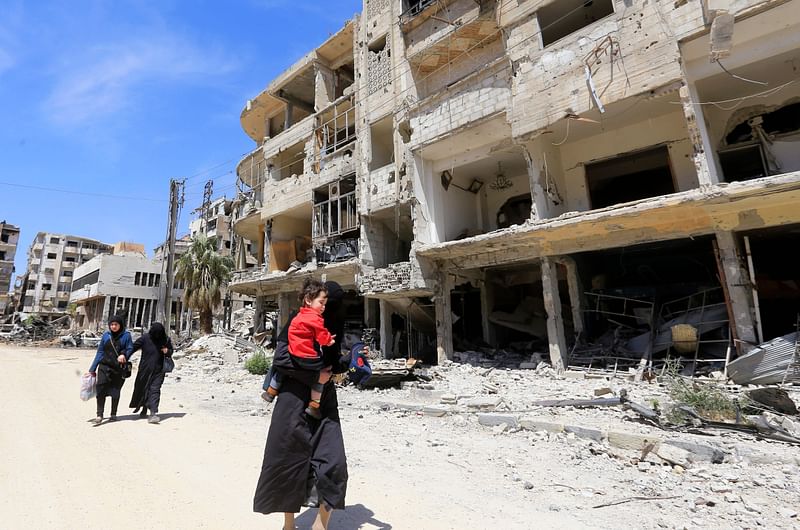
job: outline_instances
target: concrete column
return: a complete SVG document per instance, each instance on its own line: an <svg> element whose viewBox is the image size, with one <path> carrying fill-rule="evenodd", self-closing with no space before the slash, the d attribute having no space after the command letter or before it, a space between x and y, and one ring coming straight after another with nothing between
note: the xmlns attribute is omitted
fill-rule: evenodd
<svg viewBox="0 0 800 530"><path fill-rule="evenodd" d="M576 335L583 332L583 316L582 311L583 289L581 284L576 262L572 257L565 256L558 258L557 261L565 266L566 270L571 310L573 321L573 328Z"/></svg>
<svg viewBox="0 0 800 530"><path fill-rule="evenodd" d="M255 308L253 319L253 325L254 333L260 333L265 331L265 323L266 313L265 309L266 303L266 296L256 296L254 308Z"/></svg>
<svg viewBox="0 0 800 530"><path fill-rule="evenodd" d="M293 105L287 101L284 116L285 120L284 125L284 130L288 130L293 124Z"/></svg>
<svg viewBox="0 0 800 530"><path fill-rule="evenodd" d="M451 293L453 286L453 280L449 274L440 270L438 274L437 289L435 299L436 333L437 333L437 357L439 364L453 357L453 343L452 328L453 326L451 304Z"/></svg>
<svg viewBox="0 0 800 530"><path fill-rule="evenodd" d="M734 328L741 345L740 353L744 353L751 349L751 345L758 343L755 331L754 308L752 302L750 281L742 260L734 234L729 231L721 231L716 233L716 239L719 251L719 257L724 273L727 290L730 301Z"/></svg>
<svg viewBox="0 0 800 530"><path fill-rule="evenodd" d="M259 224L259 235L257 243L257 258L259 267L263 266L265 261L265 224Z"/></svg>
<svg viewBox="0 0 800 530"><path fill-rule="evenodd" d="M523 153L525 157L531 192L532 205L531 212L531 220L544 219L550 217L548 200L542 182L542 173L540 168L540 164L533 153L528 148L523 146Z"/></svg>
<svg viewBox="0 0 800 530"><path fill-rule="evenodd" d="M294 293L280 293L278 296L278 306L279 310L278 323L278 328L281 329L285 326L287 322L293 306L292 305L291 297L294 296Z"/></svg>
<svg viewBox="0 0 800 530"><path fill-rule="evenodd" d="M489 284L487 281L487 274L484 270L483 275L483 280L480 286L482 321L482 328L483 340L489 344L495 344L496 337L494 328L489 321L489 316L494 306L494 293L490 288Z"/></svg>
<svg viewBox="0 0 800 530"><path fill-rule="evenodd" d="M567 353L567 347L565 338L563 320L561 314L562 309L559 294L557 267L555 262L551 258L543 257L541 263L541 271L544 303L547 314L547 330L551 363L554 370L560 374L564 373L568 364Z"/></svg>
<svg viewBox="0 0 800 530"><path fill-rule="evenodd" d="M379 300L380 322L380 348L385 358L393 358L397 356L398 352L394 351L392 331L391 318L393 312L389 304L384 300Z"/></svg>
<svg viewBox="0 0 800 530"><path fill-rule="evenodd" d="M697 174L699 186L706 186L720 182L714 161L714 152L701 106L696 103L700 101L693 83L681 87L679 93L689 136L692 146L692 155Z"/></svg>
<svg viewBox="0 0 800 530"><path fill-rule="evenodd" d="M335 77L333 71L326 66L319 63L315 63L315 110L318 112L326 107L335 100Z"/></svg>

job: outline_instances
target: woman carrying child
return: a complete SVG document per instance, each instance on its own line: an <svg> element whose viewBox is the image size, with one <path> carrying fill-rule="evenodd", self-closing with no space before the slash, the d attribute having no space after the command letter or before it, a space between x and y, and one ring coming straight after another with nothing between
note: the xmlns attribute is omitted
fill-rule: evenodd
<svg viewBox="0 0 800 530"><path fill-rule="evenodd" d="M348 367L341 354L341 340L344 331L343 290L336 282L325 282L324 289L327 299L322 312L325 327L334 338L334 344L322 347L321 370L302 369L303 363L289 353L289 330L300 313L292 315L277 337L276 358L282 351L292 364L290 368L275 369L281 374L280 386L267 437L261 471L254 497L254 511L265 514L284 512L284 529L293 529L295 513L299 512L302 506L320 506L313 529L327 529L332 510L344 508L348 475L335 386L330 380L331 373L343 373ZM312 415L304 413L312 399L312 387L317 384L323 384L318 410L322 419L316 420ZM310 284L308 280L303 290L303 299ZM320 298L320 291L311 300Z"/></svg>

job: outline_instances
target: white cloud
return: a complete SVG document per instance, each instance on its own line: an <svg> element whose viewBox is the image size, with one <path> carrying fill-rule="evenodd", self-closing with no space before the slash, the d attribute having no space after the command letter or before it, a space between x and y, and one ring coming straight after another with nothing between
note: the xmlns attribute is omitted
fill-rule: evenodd
<svg viewBox="0 0 800 530"><path fill-rule="evenodd" d="M184 39L172 35L162 34L123 40L101 46L94 46L78 53L77 58L73 52L55 71L55 81L52 91L43 103L43 111L52 120L63 125L75 125L109 117L133 105L137 100L137 93L155 84L209 83L237 68L237 62L217 51L200 47Z"/></svg>

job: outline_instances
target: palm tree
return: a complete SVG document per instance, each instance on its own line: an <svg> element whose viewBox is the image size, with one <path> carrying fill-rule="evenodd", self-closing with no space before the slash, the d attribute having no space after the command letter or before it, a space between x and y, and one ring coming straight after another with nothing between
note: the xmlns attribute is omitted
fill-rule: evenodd
<svg viewBox="0 0 800 530"><path fill-rule="evenodd" d="M176 265L176 280L184 282L184 303L189 307L198 311L199 315L201 332L205 334L212 334L213 310L221 304L221 289L230 279L234 264L231 258L220 256L217 251L217 240L216 236L208 237L202 234L197 234L193 239L186 253L179 258Z"/></svg>

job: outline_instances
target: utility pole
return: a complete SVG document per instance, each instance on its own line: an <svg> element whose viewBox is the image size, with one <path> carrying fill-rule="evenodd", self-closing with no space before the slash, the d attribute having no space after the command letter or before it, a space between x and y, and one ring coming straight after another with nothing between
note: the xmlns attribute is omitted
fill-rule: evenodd
<svg viewBox="0 0 800 530"><path fill-rule="evenodd" d="M162 262L162 279L166 271L166 281L162 281L164 291L163 302L161 310L161 315L164 326L168 333L170 329L172 294L174 282L175 241L179 212L183 204L183 195L185 180L170 179L170 202L166 246L167 244L167 259Z"/></svg>
<svg viewBox="0 0 800 530"><path fill-rule="evenodd" d="M209 214L209 210L213 193L213 180L208 180L205 185L204 190L203 202L201 208L201 215L203 230L204 235L207 235L208 230Z"/></svg>

